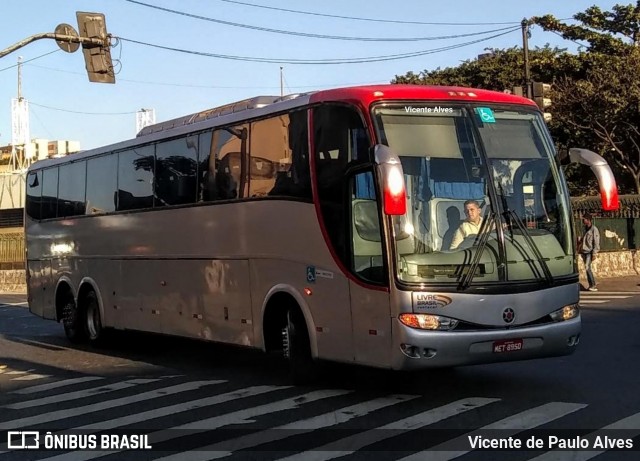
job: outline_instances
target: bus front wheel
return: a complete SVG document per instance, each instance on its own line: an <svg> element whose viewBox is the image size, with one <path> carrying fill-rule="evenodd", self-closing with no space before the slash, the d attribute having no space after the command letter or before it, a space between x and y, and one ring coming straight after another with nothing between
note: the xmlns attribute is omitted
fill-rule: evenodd
<svg viewBox="0 0 640 461"><path fill-rule="evenodd" d="M290 378L294 384L304 384L315 380L317 373L317 368L311 354L310 341L303 315L298 309L289 309L287 313L287 322L282 332L283 338L283 351L289 365L289 372Z"/></svg>

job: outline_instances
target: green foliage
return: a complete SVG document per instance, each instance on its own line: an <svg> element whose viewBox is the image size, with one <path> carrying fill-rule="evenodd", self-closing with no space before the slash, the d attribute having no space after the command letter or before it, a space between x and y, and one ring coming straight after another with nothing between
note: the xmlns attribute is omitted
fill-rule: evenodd
<svg viewBox="0 0 640 461"><path fill-rule="evenodd" d="M616 176L621 193L640 193L640 76L640 0L634 5L615 5L611 11L602 11L597 5L573 16L580 24L568 25L549 15L532 18L530 24L558 34L569 40L584 43L584 48L575 55L563 49L547 46L529 51L531 80L553 83L552 99L553 104L549 111L554 115L549 127L560 151L573 147L585 147L600 153L610 164ZM524 54L521 47L505 49L487 49L488 53L480 58L466 61L456 67L423 71L419 73L409 72L402 76L395 76L394 83L452 85L488 89L500 91L524 84ZM582 167L571 165L565 171L572 195L586 195L598 193L594 177Z"/></svg>

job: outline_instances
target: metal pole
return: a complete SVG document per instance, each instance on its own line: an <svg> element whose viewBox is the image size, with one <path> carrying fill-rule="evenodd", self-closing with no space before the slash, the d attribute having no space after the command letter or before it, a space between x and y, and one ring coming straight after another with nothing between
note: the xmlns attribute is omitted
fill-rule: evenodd
<svg viewBox="0 0 640 461"><path fill-rule="evenodd" d="M18 69L18 100L22 100L22 56L19 56L18 59L18 65L17 63Z"/></svg>
<svg viewBox="0 0 640 461"><path fill-rule="evenodd" d="M284 96L283 81L283 68L284 67L280 66L280 94L282 98Z"/></svg>
<svg viewBox="0 0 640 461"><path fill-rule="evenodd" d="M530 72L529 53L528 44L529 24L529 20L525 18L521 21L522 31L523 46L524 62L524 81L526 92L528 98L532 98L532 93Z"/></svg>
<svg viewBox="0 0 640 461"><path fill-rule="evenodd" d="M104 40L97 38L93 38L73 36L51 33L39 33L26 38L10 46L3 50L0 50L0 58L1 58L37 40L44 39L53 39L69 43L79 43L85 45L104 46L108 46L108 40Z"/></svg>

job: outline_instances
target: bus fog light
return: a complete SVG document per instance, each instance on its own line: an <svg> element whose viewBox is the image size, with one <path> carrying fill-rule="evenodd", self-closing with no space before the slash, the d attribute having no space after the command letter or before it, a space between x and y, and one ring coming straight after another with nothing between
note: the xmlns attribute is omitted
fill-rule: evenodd
<svg viewBox="0 0 640 461"><path fill-rule="evenodd" d="M571 304L564 307L551 313L550 316L554 321L559 322L569 320L574 318L579 315L579 306L576 302L575 304Z"/></svg>
<svg viewBox="0 0 640 461"><path fill-rule="evenodd" d="M453 319L446 317L437 315L425 314L410 314L406 313L400 315L399 318L400 322L407 326L418 329L429 330L447 331L452 330L457 326L458 320Z"/></svg>
<svg viewBox="0 0 640 461"><path fill-rule="evenodd" d="M579 344L580 335L571 335L567 340L567 345L571 347L576 346Z"/></svg>
<svg viewBox="0 0 640 461"><path fill-rule="evenodd" d="M420 358L419 349L418 347L408 344L401 343L400 346L402 351L407 357L412 358Z"/></svg>
<svg viewBox="0 0 640 461"><path fill-rule="evenodd" d="M428 348L424 348L426 349L423 349L423 357L427 358L431 358L435 356L437 352L435 349Z"/></svg>

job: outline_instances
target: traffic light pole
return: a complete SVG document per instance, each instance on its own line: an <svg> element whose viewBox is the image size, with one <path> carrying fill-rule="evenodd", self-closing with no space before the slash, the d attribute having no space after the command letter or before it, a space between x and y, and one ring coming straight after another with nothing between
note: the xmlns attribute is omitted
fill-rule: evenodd
<svg viewBox="0 0 640 461"><path fill-rule="evenodd" d="M526 89L527 98L531 99L532 97L531 78L530 74L529 51L528 46L529 24L529 20L525 18L521 21L522 31L523 46L524 60L524 76L525 78L524 85Z"/></svg>
<svg viewBox="0 0 640 461"><path fill-rule="evenodd" d="M91 45L103 47L104 46L109 46L101 39L75 36L52 33L39 33L41 34L36 34L24 39L5 49L0 51L0 58L1 58L37 40L44 39L53 39L60 42L73 43L77 43L85 45Z"/></svg>

